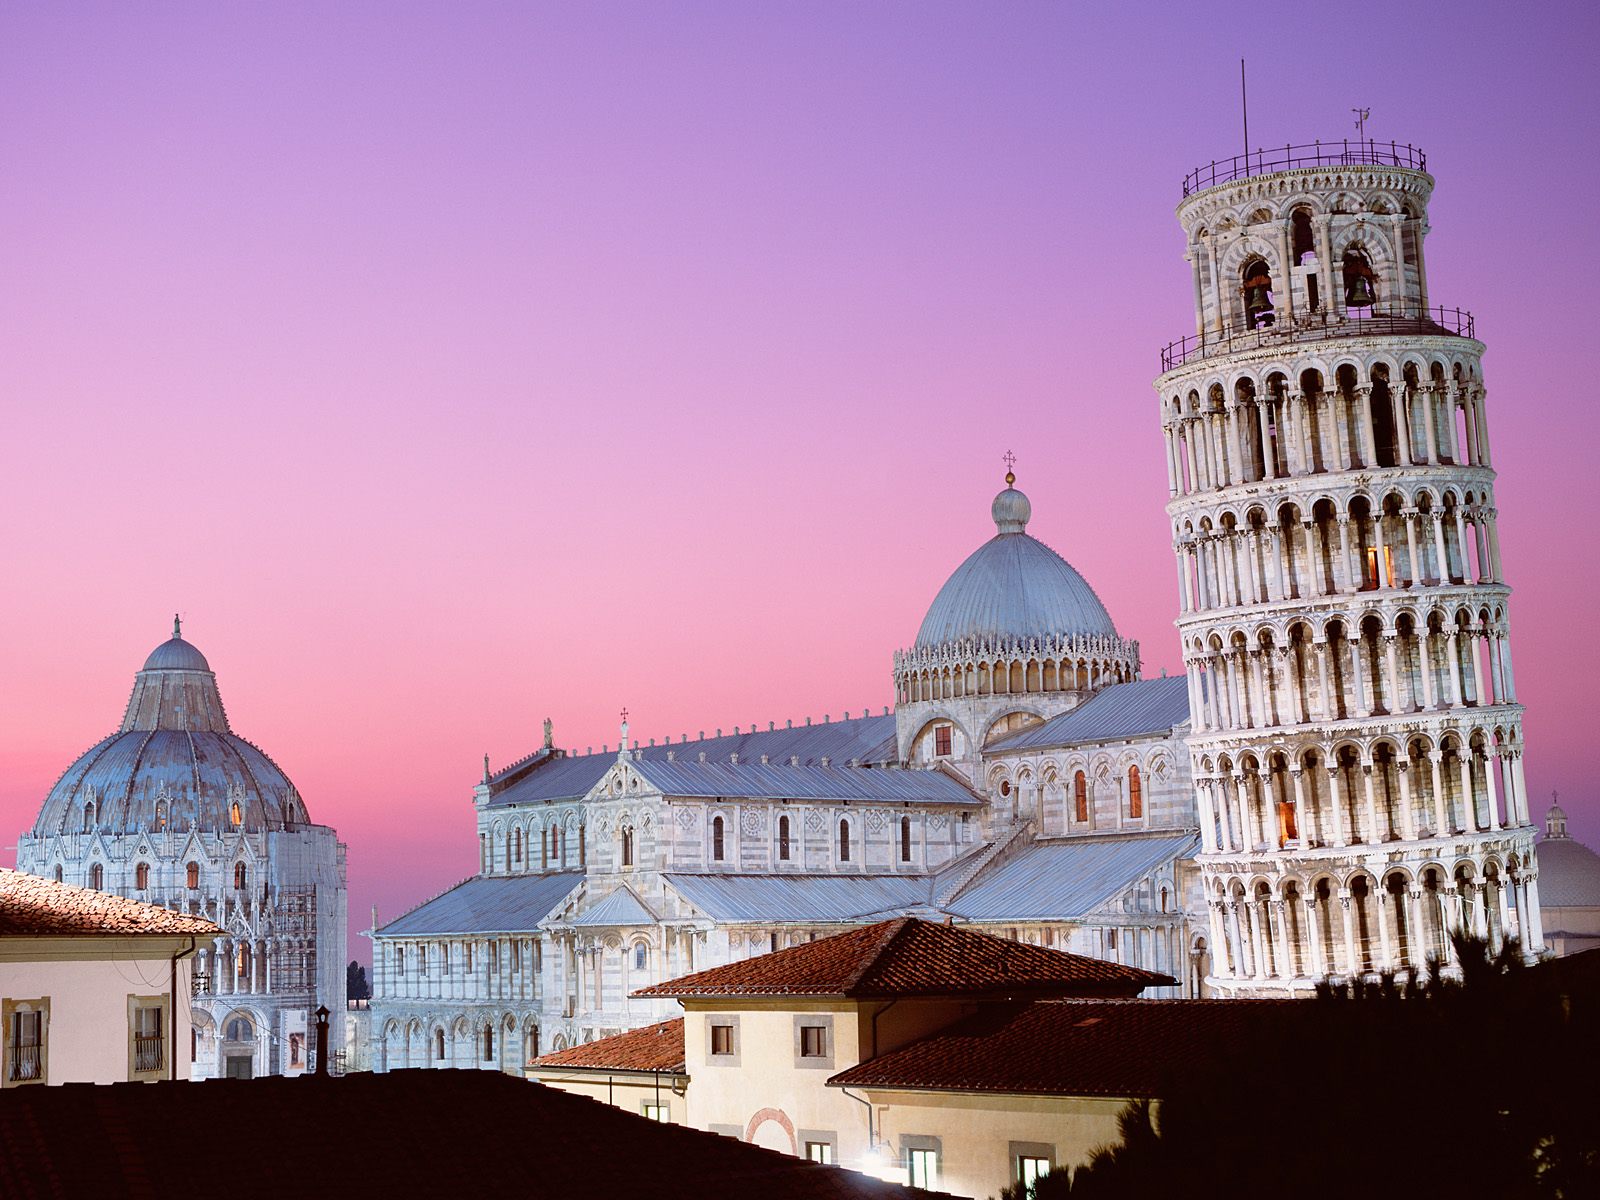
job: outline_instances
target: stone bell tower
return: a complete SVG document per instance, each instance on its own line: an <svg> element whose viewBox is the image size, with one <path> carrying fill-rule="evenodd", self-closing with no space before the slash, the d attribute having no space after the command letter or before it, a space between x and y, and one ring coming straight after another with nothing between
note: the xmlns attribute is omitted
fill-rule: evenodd
<svg viewBox="0 0 1600 1200"><path fill-rule="evenodd" d="M1177 211L1191 268L1197 332L1165 347L1156 386L1167 455L1170 516L1179 577L1180 631L1191 691L1193 768L1203 843L1200 862L1210 913L1209 986L1221 995L1280 995L1308 990L1320 979L1401 970L1453 954L1448 932L1464 926L1496 943L1515 935L1530 955L1543 945L1508 628L1509 591L1501 571L1482 353L1470 313L1430 306L1424 244L1433 180L1414 147L1366 142L1290 147L1212 163L1186 178Z"/></svg>

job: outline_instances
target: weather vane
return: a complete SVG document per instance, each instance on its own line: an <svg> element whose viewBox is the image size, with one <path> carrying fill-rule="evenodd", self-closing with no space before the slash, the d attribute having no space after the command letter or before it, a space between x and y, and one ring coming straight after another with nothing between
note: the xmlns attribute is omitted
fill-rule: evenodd
<svg viewBox="0 0 1600 1200"><path fill-rule="evenodd" d="M1008 449L1003 456L1003 460L1007 467L1006 481L1008 485L1014 484L1015 480L1013 468L1016 461L1016 457L1012 451Z"/></svg>
<svg viewBox="0 0 1600 1200"><path fill-rule="evenodd" d="M1350 109L1356 116L1355 124L1358 131L1358 136L1364 139L1364 130L1365 122L1370 116L1371 108L1362 107Z"/></svg>

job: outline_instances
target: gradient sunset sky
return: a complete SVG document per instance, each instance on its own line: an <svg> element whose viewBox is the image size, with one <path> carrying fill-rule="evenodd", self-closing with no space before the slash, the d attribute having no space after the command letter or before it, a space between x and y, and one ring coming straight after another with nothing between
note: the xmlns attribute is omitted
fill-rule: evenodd
<svg viewBox="0 0 1600 1200"><path fill-rule="evenodd" d="M1584 4L1254 6L820 3L10 5L0 11L0 604L0 863L62 769L119 721L133 674L179 613L216 670L235 730L269 750L349 847L352 929L395 916L476 869L470 790L481 770L532 750L549 715L561 746L615 748L622 706L643 739L889 705L891 663L948 573L993 530L987 511L1010 447L1036 516L1030 530L1075 563L1144 654L1145 675L1182 670L1155 392L1159 346L1194 329L1176 207L1187 170L1240 148L1238 57L1248 57L1252 145L1353 137L1351 106L1371 106L1371 136L1421 145L1438 180L1427 247L1432 300L1475 312L1485 356L1502 541L1535 814L1558 788L1578 836L1600 847L1600 804L1587 760L1599 673L1597 536L1589 508L1600 448L1590 372L1598 313L1596 7Z"/></svg>

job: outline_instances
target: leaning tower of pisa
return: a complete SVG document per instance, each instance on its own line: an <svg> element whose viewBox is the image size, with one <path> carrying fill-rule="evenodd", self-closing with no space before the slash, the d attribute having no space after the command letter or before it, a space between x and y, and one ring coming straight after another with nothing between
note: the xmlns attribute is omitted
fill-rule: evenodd
<svg viewBox="0 0 1600 1200"><path fill-rule="evenodd" d="M1180 583L1180 631L1191 689L1191 747L1202 841L1199 863L1209 911L1208 986L1219 995L1280 995L1308 990L1320 979L1401 970L1453 955L1449 932L1462 927L1498 943L1515 936L1530 955L1542 948L1535 865L1508 632L1508 592L1501 570L1481 343L1468 312L1431 306L1424 245L1433 180L1414 147L1366 142L1293 147L1216 162L1187 178L1178 211L1191 267L1197 332L1166 347L1156 385L1167 452L1171 522Z"/></svg>

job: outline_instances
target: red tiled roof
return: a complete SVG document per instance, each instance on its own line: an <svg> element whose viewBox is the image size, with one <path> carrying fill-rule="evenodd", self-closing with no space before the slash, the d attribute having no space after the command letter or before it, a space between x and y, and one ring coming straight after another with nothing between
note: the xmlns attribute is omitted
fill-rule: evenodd
<svg viewBox="0 0 1600 1200"><path fill-rule="evenodd" d="M548 1054L534 1060L533 1066L642 1071L682 1071L686 1064L683 1017L667 1021Z"/></svg>
<svg viewBox="0 0 1600 1200"><path fill-rule="evenodd" d="M15 870L0 868L0 936L185 935L204 936L220 932L217 926L203 918L174 912L156 905L57 882Z"/></svg>
<svg viewBox="0 0 1600 1200"><path fill-rule="evenodd" d="M1092 1000L1036 1002L1021 1008L985 1011L932 1035L838 1073L829 1080L830 1085L918 1090L1136 1098L1158 1096L1175 1069L1259 1031L1265 1020L1315 1020L1319 1008L1306 1000Z"/></svg>
<svg viewBox="0 0 1600 1200"><path fill-rule="evenodd" d="M1019 943L964 928L902 917L644 988L633 994L640 997L751 996L823 996L867 999L918 996L1133 996L1146 987L1174 984L1168 976L1051 949Z"/></svg>
<svg viewBox="0 0 1600 1200"><path fill-rule="evenodd" d="M421 1069L330 1078L304 1077L16 1088L0 1106L0 1196L13 1200L90 1196L164 1197L194 1195L212 1181L231 1200L275 1200L299 1194L342 1200L499 1197L552 1200L596 1194L664 1200L912 1200L929 1195L729 1138L645 1118L586 1097L489 1071ZM205 1130L294 1130L294 1152L241 1156L237 1139L206 1134ZM529 1153L493 1153L494 1144L529 1146Z"/></svg>

